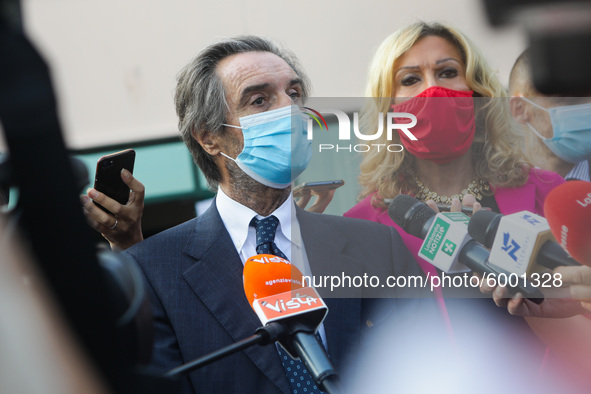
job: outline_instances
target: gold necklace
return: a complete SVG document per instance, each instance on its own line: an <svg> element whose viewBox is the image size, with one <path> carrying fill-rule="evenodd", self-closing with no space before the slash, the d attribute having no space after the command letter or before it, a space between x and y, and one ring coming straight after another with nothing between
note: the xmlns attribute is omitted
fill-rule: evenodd
<svg viewBox="0 0 591 394"><path fill-rule="evenodd" d="M440 196L435 192L431 191L415 176L415 181L419 190L416 196L416 198L422 201L433 200L437 203L451 203L453 198L458 198L461 202L466 194L472 194L476 199L478 201L482 200L486 191L491 191L488 183L481 179L474 180L464 189L459 194L455 194L451 196Z"/></svg>

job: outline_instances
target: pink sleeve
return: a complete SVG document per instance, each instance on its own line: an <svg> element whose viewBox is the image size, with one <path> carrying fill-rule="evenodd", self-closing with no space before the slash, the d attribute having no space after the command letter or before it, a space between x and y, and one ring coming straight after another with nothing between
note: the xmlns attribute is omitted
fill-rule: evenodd
<svg viewBox="0 0 591 394"><path fill-rule="evenodd" d="M379 210L371 205L371 201L374 194L371 194L361 201L354 206L346 212L345 212L343 216L347 217L363 219L378 222Z"/></svg>
<svg viewBox="0 0 591 394"><path fill-rule="evenodd" d="M543 210L545 199L549 192L556 187L566 182L560 175L554 172L542 170L542 169L535 168L530 172L528 182L535 184L536 188L535 205L537 214L544 215Z"/></svg>

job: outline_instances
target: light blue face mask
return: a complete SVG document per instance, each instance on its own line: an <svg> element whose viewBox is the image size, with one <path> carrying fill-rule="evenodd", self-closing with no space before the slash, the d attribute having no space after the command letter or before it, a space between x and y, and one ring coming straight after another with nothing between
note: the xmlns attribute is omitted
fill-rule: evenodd
<svg viewBox="0 0 591 394"><path fill-rule="evenodd" d="M554 107L547 109L524 97L522 99L543 110L549 113L553 129L553 138L544 138L528 121L527 125L546 145L556 156L570 163L574 164L591 158L591 103L585 104Z"/></svg>
<svg viewBox="0 0 591 394"><path fill-rule="evenodd" d="M252 178L266 186L278 189L283 189L289 186L293 180L306 169L311 159L312 153L311 142L307 137L307 118L296 105L292 105L239 118L241 127L223 124L225 126L243 129L244 139L244 148L235 160L222 152L220 153L237 164L239 168Z"/></svg>

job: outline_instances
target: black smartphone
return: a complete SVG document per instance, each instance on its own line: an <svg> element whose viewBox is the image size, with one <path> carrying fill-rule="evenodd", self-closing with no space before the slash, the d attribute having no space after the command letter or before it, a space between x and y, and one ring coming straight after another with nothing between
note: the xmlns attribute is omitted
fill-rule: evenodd
<svg viewBox="0 0 591 394"><path fill-rule="evenodd" d="M442 212L449 212L451 209L451 204L443 203L437 203L437 205L438 209ZM465 215L471 216L473 212L473 208L470 206L463 206L462 204L462 213L467 214Z"/></svg>
<svg viewBox="0 0 591 394"><path fill-rule="evenodd" d="M136 153L133 149L126 149L126 150L103 156L97 162L96 172L95 177L94 188L117 201L121 204L126 204L129 198L130 189L121 178L121 173L122 169L126 169L132 173L133 171ZM95 202L95 204L108 213L111 214L106 208Z"/></svg>
<svg viewBox="0 0 591 394"><path fill-rule="evenodd" d="M301 197L305 194L303 193L314 190L330 190L338 188L344 185L344 180L329 180L331 181L326 181L310 182L304 183L297 186L293 189L293 197Z"/></svg>
<svg viewBox="0 0 591 394"><path fill-rule="evenodd" d="M451 204L443 203L438 203L436 204L440 212L450 212L451 208ZM461 212L467 215L467 216L471 216L473 212L473 207L467 206L462 206L462 208ZM384 203L389 204L394 200L392 199L384 199Z"/></svg>

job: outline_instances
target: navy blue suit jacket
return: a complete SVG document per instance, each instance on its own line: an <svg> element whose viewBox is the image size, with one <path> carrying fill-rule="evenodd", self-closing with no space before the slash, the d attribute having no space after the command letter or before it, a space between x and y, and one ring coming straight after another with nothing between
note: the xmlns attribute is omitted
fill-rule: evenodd
<svg viewBox="0 0 591 394"><path fill-rule="evenodd" d="M149 238L125 251L137 261L145 276L154 314L155 340L153 365L169 369L196 359L220 348L253 335L261 323L249 304L243 290L242 263L214 203L205 213L194 219ZM397 232L390 227L362 220L311 213L298 209L298 218L309 262L314 275L326 275L343 272L349 275L422 275ZM290 389L275 346L255 346L194 371L183 382L183 392L224 393L288 393ZM374 295L361 288L348 290L345 298L328 298L329 294L319 289L329 309L328 315L324 322L329 354L338 371L342 370L347 357L370 327L380 322L387 313L395 314L396 308L404 306L409 299L389 300L391 305L385 313L372 308L376 300L365 298Z"/></svg>

